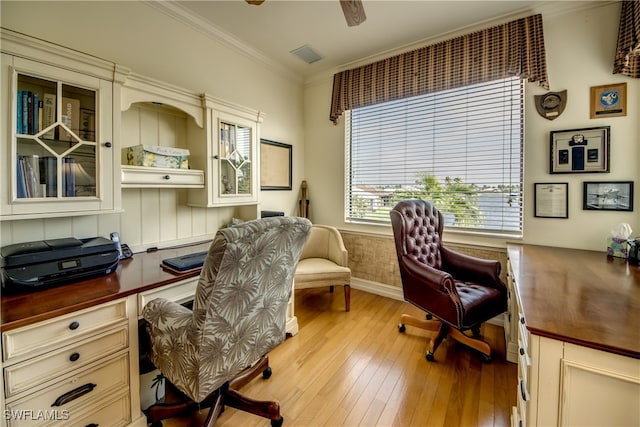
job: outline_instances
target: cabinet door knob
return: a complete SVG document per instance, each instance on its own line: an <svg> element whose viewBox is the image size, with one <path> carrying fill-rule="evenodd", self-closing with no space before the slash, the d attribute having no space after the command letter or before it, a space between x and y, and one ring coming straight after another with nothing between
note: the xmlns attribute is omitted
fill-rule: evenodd
<svg viewBox="0 0 640 427"><path fill-rule="evenodd" d="M74 330L78 328L80 326L79 322L75 321L74 321L69 325L69 329L72 330Z"/></svg>
<svg viewBox="0 0 640 427"><path fill-rule="evenodd" d="M104 145L106 148L110 148L112 147L112 143L110 142L105 142Z"/></svg>
<svg viewBox="0 0 640 427"><path fill-rule="evenodd" d="M213 158L216 159L216 160L220 158L219 155L214 155Z"/></svg>
<svg viewBox="0 0 640 427"><path fill-rule="evenodd" d="M519 351L520 355L524 356L523 355L525 354L525 350L522 348L520 348Z"/></svg>
<svg viewBox="0 0 640 427"><path fill-rule="evenodd" d="M75 352L70 355L69 360L73 362L77 361L80 357L80 354L76 352Z"/></svg>
<svg viewBox="0 0 640 427"><path fill-rule="evenodd" d="M163 179L168 180L170 180L171 176L170 178L170 175L165 175L164 174Z"/></svg>

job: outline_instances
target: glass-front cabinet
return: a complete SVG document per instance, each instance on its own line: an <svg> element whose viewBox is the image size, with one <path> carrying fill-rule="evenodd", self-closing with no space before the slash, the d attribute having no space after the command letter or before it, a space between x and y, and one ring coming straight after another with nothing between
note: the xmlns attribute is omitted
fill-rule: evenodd
<svg viewBox="0 0 640 427"><path fill-rule="evenodd" d="M2 94L2 103L11 114L3 115L4 147L2 153L4 169L1 214L2 219L34 218L48 216L96 213L114 210L114 150L112 146L112 114L113 82L97 77L95 73L85 74L2 52L2 83L11 90ZM106 75L110 72L100 66L100 71Z"/></svg>
<svg viewBox="0 0 640 427"><path fill-rule="evenodd" d="M251 195L253 191L253 164L256 160L253 156L255 150L252 135L253 129L250 127L226 122L221 120L219 123L219 153L218 157L219 163L219 177L218 175L220 197L233 196Z"/></svg>
<svg viewBox="0 0 640 427"><path fill-rule="evenodd" d="M259 191L258 170L258 157L259 127L264 117L259 111L240 106L204 95L206 108L207 145L190 146L190 163L196 168L202 168L207 176L204 190L189 190L189 205L210 207L217 206L257 205Z"/></svg>

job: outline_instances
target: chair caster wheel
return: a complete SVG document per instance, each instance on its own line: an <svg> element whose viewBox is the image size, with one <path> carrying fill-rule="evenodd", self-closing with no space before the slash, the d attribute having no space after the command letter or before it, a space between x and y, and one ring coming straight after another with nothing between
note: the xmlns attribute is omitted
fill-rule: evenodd
<svg viewBox="0 0 640 427"><path fill-rule="evenodd" d="M277 420L271 420L271 426L274 427L281 427L283 423L283 418L282 416Z"/></svg>
<svg viewBox="0 0 640 427"><path fill-rule="evenodd" d="M403 324L399 324L398 327L398 329L400 333L404 333L406 330L406 326Z"/></svg>
<svg viewBox="0 0 640 427"><path fill-rule="evenodd" d="M483 362L486 363L490 363L492 360L491 356L483 353L482 352L481 357Z"/></svg>
<svg viewBox="0 0 640 427"><path fill-rule="evenodd" d="M426 355L426 360L430 362L434 362L435 360L434 353L429 351Z"/></svg>
<svg viewBox="0 0 640 427"><path fill-rule="evenodd" d="M425 316L426 320L432 320L433 316L430 314L426 314Z"/></svg>
<svg viewBox="0 0 640 427"><path fill-rule="evenodd" d="M272 369L269 367L267 367L262 373L263 379L268 379L271 377L272 373Z"/></svg>

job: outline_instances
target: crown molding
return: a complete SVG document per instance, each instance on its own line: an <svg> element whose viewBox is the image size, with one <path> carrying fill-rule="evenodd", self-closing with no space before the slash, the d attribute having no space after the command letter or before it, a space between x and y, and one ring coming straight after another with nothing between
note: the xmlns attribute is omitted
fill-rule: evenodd
<svg viewBox="0 0 640 427"><path fill-rule="evenodd" d="M298 82L302 82L302 78L278 62L273 60L262 52L249 45L217 26L199 17L183 6L177 1L149 0L144 0L145 4L165 14L188 27L205 35L210 39L220 43L233 50L261 63L281 75L286 75L287 78L292 79Z"/></svg>

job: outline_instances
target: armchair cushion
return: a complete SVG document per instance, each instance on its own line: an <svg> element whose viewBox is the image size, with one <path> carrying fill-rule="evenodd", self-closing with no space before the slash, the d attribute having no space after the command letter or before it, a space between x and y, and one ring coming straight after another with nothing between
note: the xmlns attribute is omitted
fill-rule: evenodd
<svg viewBox="0 0 640 427"><path fill-rule="evenodd" d="M317 283L328 286L331 284L341 285L350 283L350 269L339 265L325 258L307 258L300 261L296 269L295 280L296 288L301 289L311 287L315 287Z"/></svg>

